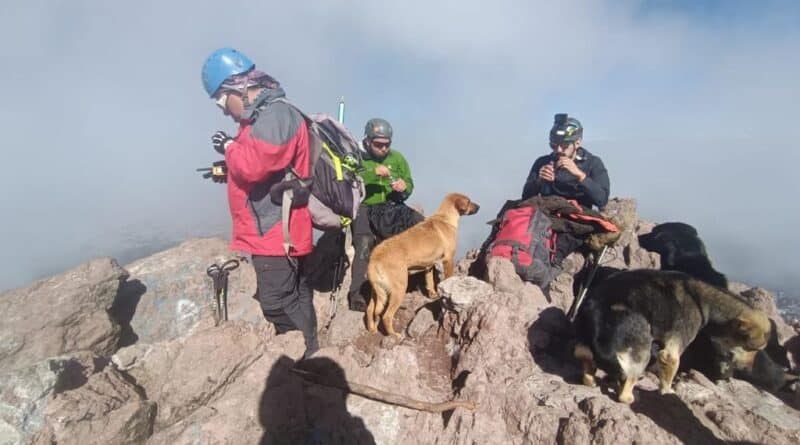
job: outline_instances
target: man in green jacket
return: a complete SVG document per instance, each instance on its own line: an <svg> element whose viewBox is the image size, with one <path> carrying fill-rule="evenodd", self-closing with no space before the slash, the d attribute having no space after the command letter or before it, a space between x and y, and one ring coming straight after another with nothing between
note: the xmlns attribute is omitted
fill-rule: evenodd
<svg viewBox="0 0 800 445"><path fill-rule="evenodd" d="M366 189L366 194L363 204L370 206L386 203L387 201L404 202L413 191L413 182L407 161L401 153L390 148L391 143L392 129L388 121L376 118L370 120L366 126L363 144L367 154L363 162L364 169L361 173Z"/></svg>
<svg viewBox="0 0 800 445"><path fill-rule="evenodd" d="M348 298L350 310L364 311L372 290L366 278L367 262L372 249L379 241L401 232L424 219L422 215L404 204L405 200L411 195L414 187L410 169L406 160L400 152L391 148L393 131L389 122L380 118L373 118L366 123L364 139L362 143L366 153L361 174L365 186L366 194L353 225L353 240L355 255L352 270L352 281Z"/></svg>

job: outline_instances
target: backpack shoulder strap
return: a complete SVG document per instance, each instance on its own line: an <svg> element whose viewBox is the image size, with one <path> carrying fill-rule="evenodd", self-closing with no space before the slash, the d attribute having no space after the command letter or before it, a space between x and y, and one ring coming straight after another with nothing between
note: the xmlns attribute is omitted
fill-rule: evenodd
<svg viewBox="0 0 800 445"><path fill-rule="evenodd" d="M281 218L283 241L283 246L285 253L288 257L293 244L291 239L289 227L292 204L294 194L291 187L286 187L283 192L281 207ZM265 103L265 105L277 102L285 103L301 115L307 126L309 131L309 148L310 152L309 169L309 175L313 175L316 158L314 151L320 148L314 146L320 143L311 137L313 121L296 106L285 98L281 97L272 100ZM290 164L284 173L284 181L295 179L302 179Z"/></svg>

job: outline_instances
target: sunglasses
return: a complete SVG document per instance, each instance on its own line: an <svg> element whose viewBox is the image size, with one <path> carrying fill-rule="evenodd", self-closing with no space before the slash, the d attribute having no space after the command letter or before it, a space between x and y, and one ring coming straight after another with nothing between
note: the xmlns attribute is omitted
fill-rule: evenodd
<svg viewBox="0 0 800 445"><path fill-rule="evenodd" d="M385 149L389 147L391 144L391 142L379 142L371 141L370 143L373 147L381 149Z"/></svg>
<svg viewBox="0 0 800 445"><path fill-rule="evenodd" d="M219 96L215 101L216 105L224 111L226 109L226 105L228 97L228 93L223 93L219 95Z"/></svg>
<svg viewBox="0 0 800 445"><path fill-rule="evenodd" d="M550 148L553 150L557 150L559 147L564 150L568 149L568 148L574 144L574 143L570 142L572 143L564 143L558 144L550 143Z"/></svg>

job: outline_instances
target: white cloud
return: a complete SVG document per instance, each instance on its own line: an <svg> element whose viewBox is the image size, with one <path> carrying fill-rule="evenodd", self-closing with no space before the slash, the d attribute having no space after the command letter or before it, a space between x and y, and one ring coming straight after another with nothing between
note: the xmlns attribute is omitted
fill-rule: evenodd
<svg viewBox="0 0 800 445"><path fill-rule="evenodd" d="M389 118L397 129L397 145L409 158L418 186L413 199L432 210L446 191L459 190L476 196L484 210L463 226L462 247L486 236L485 225L505 198L515 198L534 158L546 150L545 139L553 113L567 110L585 123L588 146L604 158L611 172L613 193L637 198L644 216L654 219L681 219L699 225L721 269L736 277L800 289L800 282L785 280L798 244L790 228L800 220L794 200L794 168L800 159L791 146L800 132L794 122L800 90L798 7L790 1L752 13L710 19L676 10L648 10L649 3L632 1L548 2L511 1L367 2L348 0L321 2L114 2L41 0L3 5L0 32L6 62L0 76L5 89L0 111L7 170L0 180L4 217L1 287L24 284L40 271L116 250L115 242L140 229L136 239L150 239L152 230L176 236L227 224L223 189L201 181L193 169L215 160L207 139L218 128L233 129L203 95L198 75L203 58L218 45L239 46L284 84L291 98L309 110L333 112L340 94L348 99L348 124L358 133L363 121L378 114ZM750 215L772 215L775 207L781 208L780 217L755 219ZM753 260L744 264L731 256L734 251ZM742 236L761 227L763 236Z"/></svg>

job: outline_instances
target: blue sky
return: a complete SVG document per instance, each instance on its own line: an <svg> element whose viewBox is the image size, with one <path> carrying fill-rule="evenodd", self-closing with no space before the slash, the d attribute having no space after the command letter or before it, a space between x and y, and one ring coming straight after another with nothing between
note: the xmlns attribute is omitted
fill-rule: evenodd
<svg viewBox="0 0 800 445"><path fill-rule="evenodd" d="M223 187L201 180L194 170L217 159L208 141L213 131L234 129L202 92L199 70L206 55L219 46L235 46L250 55L260 67L282 82L290 98L306 110L334 113L339 96L347 98L347 125L359 136L367 119L381 115L395 125L395 146L408 157L418 187L411 199L432 211L446 192L461 190L482 204L482 214L465 220L460 236L461 250L478 246L488 232L485 223L506 199L517 197L534 158L547 151L546 137L554 112L570 112L585 123L587 147L603 158L611 173L612 195L636 198L642 217L655 221L682 220L698 226L718 267L732 278L800 293L795 257L800 247L793 228L800 225L795 171L800 162L795 146L800 134L796 104L800 102L800 5L792 1L605 1L561 2L520 0L369 2L346 0L318 2L122 2L33 0L0 5L0 40L5 60L0 81L6 86L0 108L6 171L0 176L2 219L0 263L0 289L18 286L99 255L126 258L192 236L228 232L229 224Z"/></svg>

